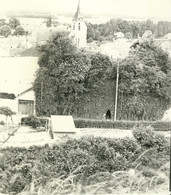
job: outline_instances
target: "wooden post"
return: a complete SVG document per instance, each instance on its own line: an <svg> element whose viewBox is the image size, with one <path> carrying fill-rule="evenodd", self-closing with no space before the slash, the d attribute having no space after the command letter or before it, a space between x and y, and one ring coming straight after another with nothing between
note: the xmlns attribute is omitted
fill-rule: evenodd
<svg viewBox="0 0 171 195"><path fill-rule="evenodd" d="M119 73L119 59L116 60L118 60L117 67L117 74L116 83L116 87L115 100L115 106L114 117L114 121L116 121L117 111L117 107L118 93L118 87Z"/></svg>

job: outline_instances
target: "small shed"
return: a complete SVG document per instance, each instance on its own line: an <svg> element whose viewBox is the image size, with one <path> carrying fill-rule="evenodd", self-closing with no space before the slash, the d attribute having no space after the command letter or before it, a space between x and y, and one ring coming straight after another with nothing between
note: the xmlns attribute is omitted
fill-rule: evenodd
<svg viewBox="0 0 171 195"><path fill-rule="evenodd" d="M30 88L26 90L19 94L16 98L18 105L18 113L24 115L30 115L35 114L35 97L34 93L33 88Z"/></svg>

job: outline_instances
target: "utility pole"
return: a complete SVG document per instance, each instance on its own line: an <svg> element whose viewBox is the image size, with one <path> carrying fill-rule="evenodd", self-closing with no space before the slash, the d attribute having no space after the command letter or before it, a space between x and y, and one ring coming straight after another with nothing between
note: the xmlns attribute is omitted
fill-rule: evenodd
<svg viewBox="0 0 171 195"><path fill-rule="evenodd" d="M171 194L171 129L170 131L170 176L169 180L170 178L169 183L169 191Z"/></svg>
<svg viewBox="0 0 171 195"><path fill-rule="evenodd" d="M41 83L41 95L40 93L41 97L41 112L42 110L42 105L43 93L43 80Z"/></svg>
<svg viewBox="0 0 171 195"><path fill-rule="evenodd" d="M117 108L118 96L118 87L119 73L119 59L117 59L118 63L117 61L117 72L116 85L115 99L115 106L114 117L114 121L116 121L117 112Z"/></svg>

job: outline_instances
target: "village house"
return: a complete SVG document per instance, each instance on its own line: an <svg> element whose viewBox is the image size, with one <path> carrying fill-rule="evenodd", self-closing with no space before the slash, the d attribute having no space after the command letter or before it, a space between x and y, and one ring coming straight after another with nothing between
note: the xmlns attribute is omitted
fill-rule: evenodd
<svg viewBox="0 0 171 195"><path fill-rule="evenodd" d="M61 26L48 28L47 27L35 28L32 34L32 41L33 45L28 46L26 42L22 43L27 45L25 49L18 53L17 56L12 57L9 55L1 57L0 64L0 93L11 93L15 94L16 99L6 99L0 98L0 106L8 106L15 112L19 115L25 115L36 114L35 107L35 98L34 93L32 87L32 83L34 82L36 70L39 68L38 63L38 56L35 45L43 44L49 39L50 35L58 31L68 31L67 26ZM79 0L77 9L72 21L70 31L69 37L71 37L78 48L83 48L90 52L99 52L103 54L108 55L111 59L124 58L128 56L131 46L135 40L129 41L119 34L120 36L119 38L110 42L108 41L103 41L98 47L95 42L91 43L87 43L87 30L86 23L83 18L80 7L80 2ZM107 80L104 87L99 90L98 92L94 92L88 96L80 103L79 108L75 115L85 118L92 118L103 119L103 115L109 112L111 117L114 117L115 85L111 80ZM13 44L13 49L17 49L19 45L22 46L18 42L16 37L16 44ZM124 117L121 116L122 108L118 114L121 119L127 119L126 112ZM118 101L120 108L123 107L122 100L121 97Z"/></svg>
<svg viewBox="0 0 171 195"><path fill-rule="evenodd" d="M35 98L34 93L32 89L32 83L34 82L36 71L38 68L38 58L36 57L1 57L0 64L0 93L14 94L16 98L14 99L8 99L0 98L0 107L2 106L6 106L11 107L12 111L16 112L16 115L26 115L35 114Z"/></svg>

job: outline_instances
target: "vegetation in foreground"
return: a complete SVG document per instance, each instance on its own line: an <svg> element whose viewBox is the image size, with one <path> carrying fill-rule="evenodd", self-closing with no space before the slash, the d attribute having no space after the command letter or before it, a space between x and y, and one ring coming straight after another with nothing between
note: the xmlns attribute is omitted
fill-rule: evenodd
<svg viewBox="0 0 171 195"><path fill-rule="evenodd" d="M79 194L83 193L90 194L97 194L130 193L136 192L137 193L163 192L168 190L169 170L169 141L164 136L156 134L152 128L140 126L133 129L134 139L128 138L117 139L88 137L84 137L80 139L69 139L66 143L60 144L56 144L52 146L46 145L43 147L34 146L27 149L25 148L11 148L1 149L0 156L0 193L17 194L24 191L31 191L35 194L68 194L75 193Z"/></svg>

